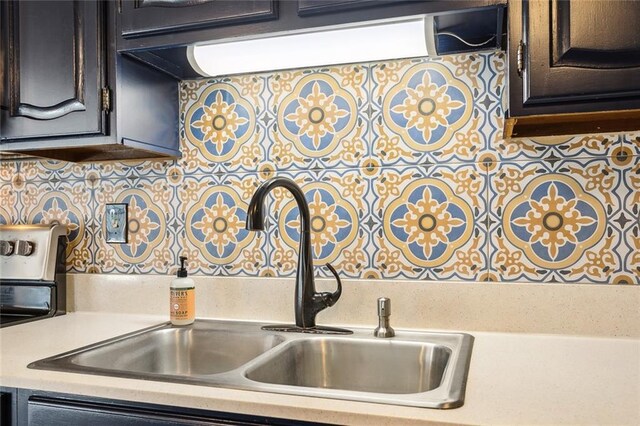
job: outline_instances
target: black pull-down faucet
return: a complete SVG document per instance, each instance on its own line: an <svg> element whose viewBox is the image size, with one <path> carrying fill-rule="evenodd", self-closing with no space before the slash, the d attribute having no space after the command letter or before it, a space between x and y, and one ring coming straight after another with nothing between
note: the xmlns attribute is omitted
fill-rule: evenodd
<svg viewBox="0 0 640 426"><path fill-rule="evenodd" d="M297 203L300 216L300 237L298 263L295 292L295 326L267 326L262 328L273 330L305 332L312 333L332 333L343 334L352 333L349 330L316 326L315 317L320 311L335 304L341 295L342 291L341 281L335 269L327 263L327 267L337 279L337 289L334 293L324 292L316 292L314 279L313 264L311 249L310 214L308 205L302 190L293 180L282 177L273 177L258 187L249 204L247 213L246 230L259 231L264 230L264 202L267 195L277 187L285 188L292 194Z"/></svg>

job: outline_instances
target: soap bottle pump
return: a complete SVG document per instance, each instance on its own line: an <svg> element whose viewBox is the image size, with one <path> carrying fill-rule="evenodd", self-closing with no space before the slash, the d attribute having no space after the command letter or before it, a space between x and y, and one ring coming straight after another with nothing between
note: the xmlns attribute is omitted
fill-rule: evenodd
<svg viewBox="0 0 640 426"><path fill-rule="evenodd" d="M193 323L195 319L195 285L193 279L189 278L187 272L185 263L188 257L180 256L180 267L177 273L177 278L173 279L170 286L170 320L173 325L188 325Z"/></svg>

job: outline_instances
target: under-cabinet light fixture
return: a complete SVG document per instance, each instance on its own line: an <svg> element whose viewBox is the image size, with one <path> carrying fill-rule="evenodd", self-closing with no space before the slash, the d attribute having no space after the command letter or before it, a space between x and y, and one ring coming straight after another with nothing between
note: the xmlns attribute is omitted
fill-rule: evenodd
<svg viewBox="0 0 640 426"><path fill-rule="evenodd" d="M436 55L434 22L432 16L421 16L407 19L363 24L346 27L333 27L329 29L317 29L309 32L271 36L262 38L219 42L188 46L187 53L189 61L195 71L204 76L214 76L306 67L413 57Z"/></svg>

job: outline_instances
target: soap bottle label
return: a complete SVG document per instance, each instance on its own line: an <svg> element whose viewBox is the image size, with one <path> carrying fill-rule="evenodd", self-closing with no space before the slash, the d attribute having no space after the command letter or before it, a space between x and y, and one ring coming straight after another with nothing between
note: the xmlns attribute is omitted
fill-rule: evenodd
<svg viewBox="0 0 640 426"><path fill-rule="evenodd" d="M195 287L191 287L189 288L171 289L170 301L170 317L172 321L179 320L193 320L195 317Z"/></svg>

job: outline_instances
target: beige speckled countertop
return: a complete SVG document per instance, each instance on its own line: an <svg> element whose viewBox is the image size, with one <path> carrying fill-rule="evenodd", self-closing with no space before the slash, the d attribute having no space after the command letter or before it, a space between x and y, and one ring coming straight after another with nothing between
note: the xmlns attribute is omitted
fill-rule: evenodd
<svg viewBox="0 0 640 426"><path fill-rule="evenodd" d="M317 398L302 397L207 387L27 369L26 365L33 361L165 321L165 316L102 313L98 312L75 312L64 316L7 328L0 329L0 385L10 387L27 388L100 397L293 419L367 425L427 423L482 424L640 424L640 340L629 338L612 338L510 333L477 332L469 331L475 338L464 407L450 410L423 409Z"/></svg>

